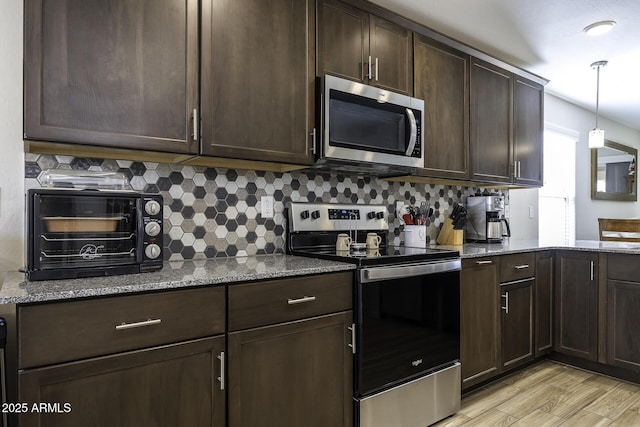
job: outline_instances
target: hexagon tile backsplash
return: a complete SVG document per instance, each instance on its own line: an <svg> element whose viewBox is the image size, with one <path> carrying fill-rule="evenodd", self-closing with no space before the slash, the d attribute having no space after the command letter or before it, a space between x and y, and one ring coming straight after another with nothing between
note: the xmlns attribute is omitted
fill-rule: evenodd
<svg viewBox="0 0 640 427"><path fill-rule="evenodd" d="M390 240L397 245L402 243L402 227L395 214L395 201L417 204L426 199L435 210L427 225L429 242L436 240L443 218L448 214L453 203L462 202L464 197L481 192L488 194L487 190L479 188L393 182L375 178L300 171L281 173L214 168L145 162L32 154L25 154L25 185L26 189L40 186L38 178L44 169L79 169L101 171L121 171L127 175L134 190L153 193L160 192L164 198L165 260L176 260L281 253L285 251L286 220L284 210L289 202L312 202L374 204L385 204L389 210ZM261 217L261 196L274 196L274 218ZM507 197L509 192L500 192Z"/></svg>

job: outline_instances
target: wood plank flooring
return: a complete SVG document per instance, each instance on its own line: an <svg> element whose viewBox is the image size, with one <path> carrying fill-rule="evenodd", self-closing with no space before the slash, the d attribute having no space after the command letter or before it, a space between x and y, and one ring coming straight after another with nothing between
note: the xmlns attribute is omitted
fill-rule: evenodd
<svg viewBox="0 0 640 427"><path fill-rule="evenodd" d="M438 427L477 426L551 427L555 426L572 427L629 426L640 427L640 386L627 383L614 379L550 361L545 361L471 393L463 398L460 411L455 415L434 425Z"/></svg>

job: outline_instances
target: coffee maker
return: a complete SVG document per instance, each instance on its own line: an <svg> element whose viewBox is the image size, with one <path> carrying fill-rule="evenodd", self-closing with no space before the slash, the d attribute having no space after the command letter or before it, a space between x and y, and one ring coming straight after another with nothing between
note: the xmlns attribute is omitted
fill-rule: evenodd
<svg viewBox="0 0 640 427"><path fill-rule="evenodd" d="M468 221L466 229L466 241L471 242L501 243L505 237L511 237L510 229L508 221L504 216L505 201L503 196L494 195L490 196L469 196L466 201L468 216Z"/></svg>

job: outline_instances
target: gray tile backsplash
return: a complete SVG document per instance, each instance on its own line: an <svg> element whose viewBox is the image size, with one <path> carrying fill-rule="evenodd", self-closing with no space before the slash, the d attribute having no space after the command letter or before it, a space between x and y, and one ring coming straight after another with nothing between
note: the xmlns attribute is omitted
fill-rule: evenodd
<svg viewBox="0 0 640 427"><path fill-rule="evenodd" d="M395 201L404 201L415 205L426 199L435 210L427 226L429 241L435 241L442 222L454 202L462 202L464 197L481 192L489 194L487 190L479 188L393 182L375 178L299 171L284 173L239 170L131 161L31 154L27 153L25 159L25 188L40 187L38 178L44 169L80 169L102 171L121 171L127 175L134 190L163 194L164 200L165 260L175 260L280 253L285 251L286 218L283 211L289 202L325 202L387 205L389 213L390 239L396 246L402 242L402 227L395 214ZM267 195L274 196L274 218L262 218L260 198Z"/></svg>

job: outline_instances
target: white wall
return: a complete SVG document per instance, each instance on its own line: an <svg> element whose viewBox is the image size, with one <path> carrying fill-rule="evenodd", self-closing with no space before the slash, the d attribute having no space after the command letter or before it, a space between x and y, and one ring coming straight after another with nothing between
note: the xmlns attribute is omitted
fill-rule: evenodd
<svg viewBox="0 0 640 427"><path fill-rule="evenodd" d="M621 218L640 217L640 202L622 202L591 200L590 177L591 152L587 145L589 131L595 126L595 113L572 104L550 94L545 93L545 122L579 132L580 136L576 149L576 240L598 240L598 227L597 218L602 217ZM537 190L510 190L512 234L515 238L530 238L537 235ZM628 127L605 118L599 117L599 126L604 129L606 138L619 143L640 149L640 131ZM529 220L522 215L528 215L528 207L532 205L536 206L536 216L535 220Z"/></svg>
<svg viewBox="0 0 640 427"><path fill-rule="evenodd" d="M11 270L15 270L23 265L24 251L23 247L24 241L24 160L22 136L22 107L23 21L23 0L2 0L0 23L2 34L0 38L0 92L0 281L4 279L4 272Z"/></svg>

